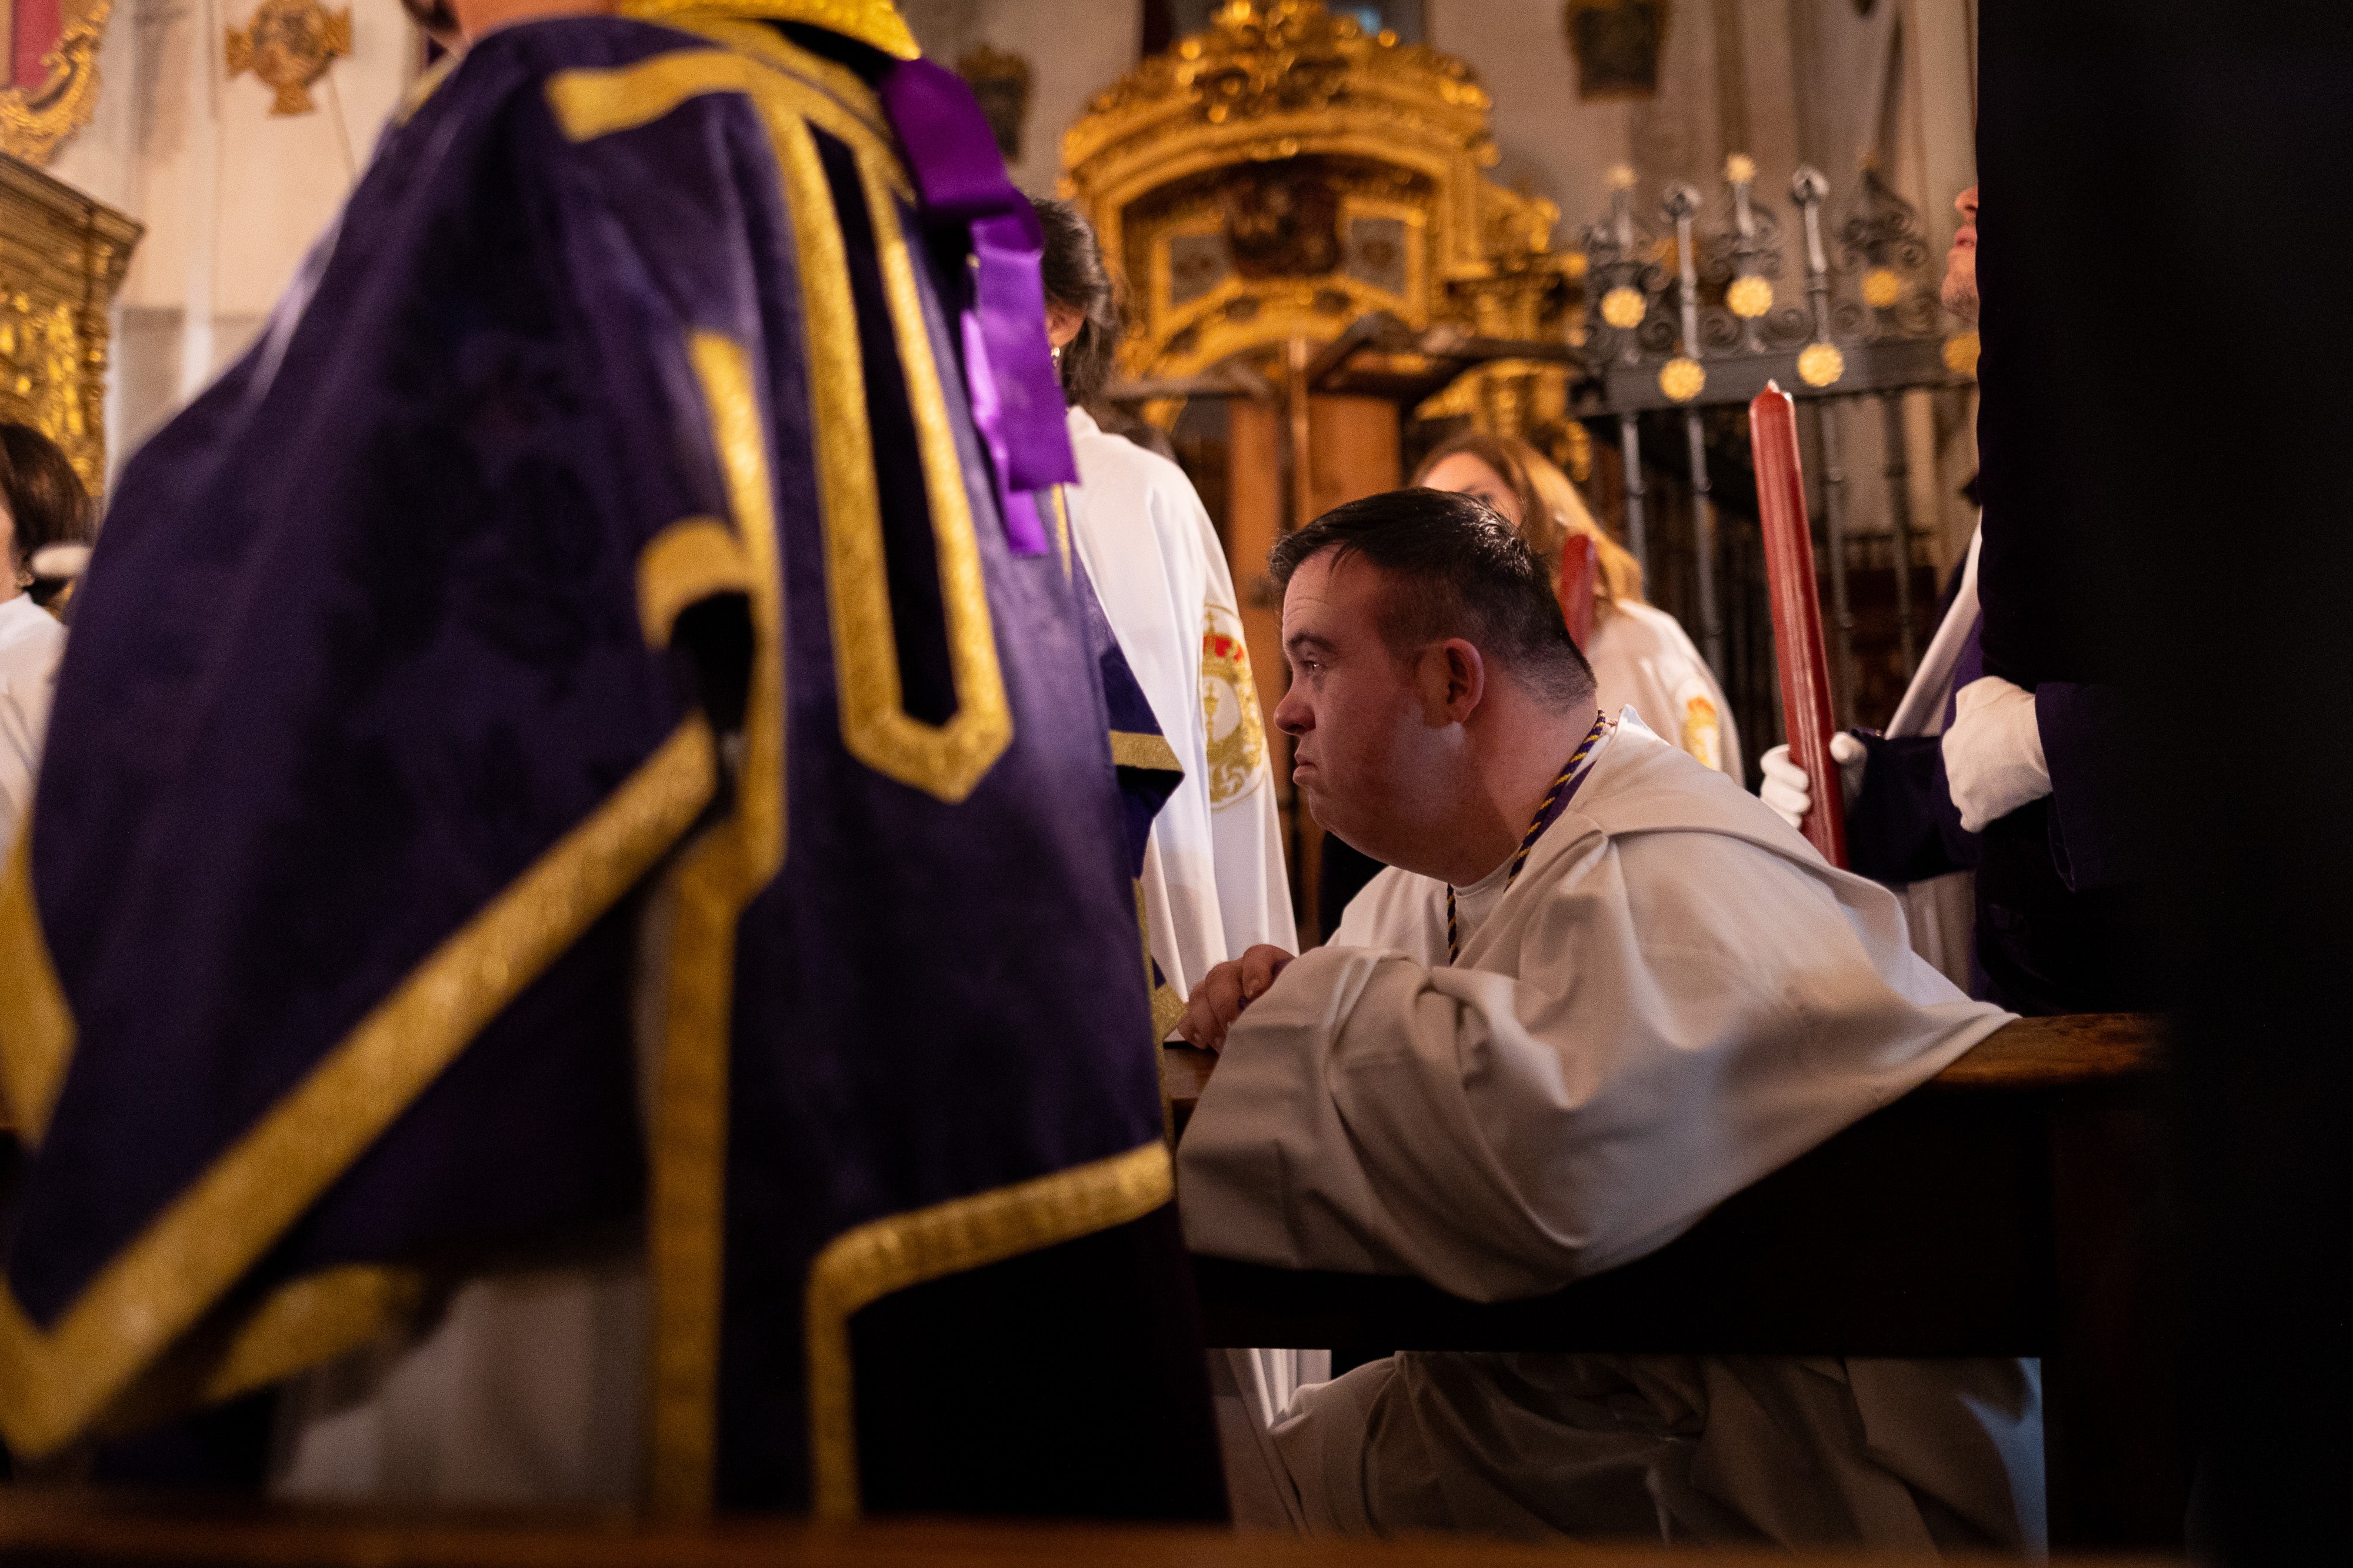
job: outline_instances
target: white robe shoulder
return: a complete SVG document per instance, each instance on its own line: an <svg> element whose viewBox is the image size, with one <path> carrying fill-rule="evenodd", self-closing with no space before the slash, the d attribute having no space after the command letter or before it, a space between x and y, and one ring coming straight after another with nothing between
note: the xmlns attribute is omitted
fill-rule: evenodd
<svg viewBox="0 0 2353 1568"><path fill-rule="evenodd" d="M1578 793L1452 964L1446 962L1445 885L1391 868L1354 900L1333 943L1300 957L1237 1024L1178 1152L1184 1226L1194 1250L1284 1267L1418 1274L1472 1300L1531 1296L1643 1255L1679 1236L1717 1203L1926 1080L2009 1018L1968 999L1909 951L1900 908L1886 889L1831 868L1757 799L1629 719L1605 745Z"/></svg>

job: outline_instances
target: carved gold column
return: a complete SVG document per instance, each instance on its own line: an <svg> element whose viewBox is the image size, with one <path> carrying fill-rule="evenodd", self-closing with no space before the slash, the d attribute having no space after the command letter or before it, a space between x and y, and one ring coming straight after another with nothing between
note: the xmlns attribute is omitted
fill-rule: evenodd
<svg viewBox="0 0 2353 1568"><path fill-rule="evenodd" d="M143 227L130 218L5 153L0 153L0 418L35 426L59 444L94 495L101 488L105 472L104 395L109 360L110 307Z"/></svg>

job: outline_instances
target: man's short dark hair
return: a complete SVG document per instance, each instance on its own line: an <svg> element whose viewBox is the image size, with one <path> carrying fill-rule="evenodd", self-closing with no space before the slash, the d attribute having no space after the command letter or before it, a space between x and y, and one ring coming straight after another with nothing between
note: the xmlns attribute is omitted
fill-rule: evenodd
<svg viewBox="0 0 2353 1568"><path fill-rule="evenodd" d="M1408 488L1344 504L1279 541L1270 554L1270 570L1280 592L1304 563L1327 551L1336 552L1333 565L1353 553L1388 574L1379 619L1380 634L1393 657L1404 661L1432 643L1457 637L1468 640L1537 697L1564 708L1593 702L1597 684L1589 665L1569 636L1552 584L1516 529L1486 505L1463 493Z"/></svg>

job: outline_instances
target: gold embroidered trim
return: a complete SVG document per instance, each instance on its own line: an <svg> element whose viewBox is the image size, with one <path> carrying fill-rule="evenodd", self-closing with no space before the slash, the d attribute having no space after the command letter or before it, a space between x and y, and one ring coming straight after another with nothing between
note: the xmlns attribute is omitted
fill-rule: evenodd
<svg viewBox="0 0 2353 1568"><path fill-rule="evenodd" d="M873 769L953 805L965 799L1010 743L1013 726L997 657L971 504L910 255L894 203L871 163L859 161L888 308L902 364L927 494L957 708L952 719L935 727L903 711L870 437L863 416L862 364L859 370L855 442L861 449L854 501L843 508L826 491L825 521L846 746ZM849 346L857 365L854 332Z"/></svg>
<svg viewBox="0 0 2353 1568"><path fill-rule="evenodd" d="M396 126L406 124L450 76L463 58L463 51L456 51L446 55L429 68L406 90L389 121Z"/></svg>
<svg viewBox="0 0 2353 1568"><path fill-rule="evenodd" d="M1152 1020L1155 1045L1166 1040L1184 1016L1187 1005L1186 999L1169 984L1164 982L1154 989L1151 997Z"/></svg>
<svg viewBox="0 0 2353 1568"><path fill-rule="evenodd" d="M569 141L582 142L650 124L693 99L714 93L738 93L752 99L775 138L779 121L810 122L850 146L862 162L871 159L884 170L892 190L912 201L913 194L890 142L833 98L780 68L731 49L681 49L624 68L567 70L550 77L544 90L552 113ZM723 32L730 46L736 40L733 30L705 28L699 21L680 29L699 34Z"/></svg>
<svg viewBox="0 0 2353 1568"><path fill-rule="evenodd" d="M79 1436L256 1262L505 1005L643 876L701 812L714 788L713 744L699 716L678 730L599 807L426 959L319 1064L104 1268L46 1334L30 1322L0 1280L0 1433L19 1454L37 1458Z"/></svg>
<svg viewBox="0 0 2353 1568"><path fill-rule="evenodd" d="M724 524L703 516L673 522L640 552L638 568L639 612L648 645L665 647L670 642L677 617L688 607L716 595L751 592L753 574L738 539Z"/></svg>
<svg viewBox="0 0 2353 1568"><path fill-rule="evenodd" d="M12 1122L27 1148L37 1148L70 1062L76 1037L75 1023L64 997L42 930L31 879L29 845L32 832L29 817L19 832L0 886L0 1127Z"/></svg>
<svg viewBox="0 0 2353 1568"><path fill-rule="evenodd" d="M1051 487L1050 494L1060 554L1067 583L1072 580L1072 561L1071 531L1064 485Z"/></svg>
<svg viewBox="0 0 2353 1568"><path fill-rule="evenodd" d="M110 1436L132 1434L185 1413L268 1386L309 1367L323 1364L414 1318L426 1299L426 1278L421 1271L371 1266L346 1266L300 1278L275 1289L258 1305L217 1323L208 1320L185 1336L104 1414L98 1429Z"/></svg>
<svg viewBox="0 0 2353 1568"><path fill-rule="evenodd" d="M851 1520L860 1511L849 1320L859 1310L897 1290L1035 1251L1141 1218L1174 1197L1173 1172L1166 1144L1157 1140L1128 1152L1039 1178L869 1223L835 1237L812 1263L806 1297L809 1425L816 1514L822 1520Z"/></svg>
<svg viewBox="0 0 2353 1568"><path fill-rule="evenodd" d="M860 120L886 152L895 145L896 134L875 93L854 71L797 47L770 26L737 19L722 11L687 14L663 17L662 25L706 38L783 69L834 100L839 108Z"/></svg>
<svg viewBox="0 0 2353 1568"><path fill-rule="evenodd" d="M647 123L698 94L741 91L762 110L775 146L799 261L828 589L845 747L866 766L952 805L964 800L1009 744L1012 731L967 491L912 262L893 200L909 190L894 153L823 91L740 53L687 49L620 69L566 71L550 79L546 96L565 135L578 142ZM882 523L856 314L838 215L809 129L812 123L844 141L855 155L874 233L881 278L913 419L932 521L956 709L945 724L931 725L905 712L882 543ZM681 26L733 43L734 37L706 16L688 16Z"/></svg>
<svg viewBox="0 0 2353 1568"><path fill-rule="evenodd" d="M718 333L696 331L688 351L706 408L737 531L729 540L750 605L754 636L742 754L730 816L696 842L664 890L671 903L662 1043L651 1120L649 1247L654 1303L648 1433L650 1503L664 1517L698 1517L712 1509L717 1436L716 1415L724 1263L724 1188L735 940L742 910L782 868L786 849L782 597L766 437L750 358L743 346Z"/></svg>
<svg viewBox="0 0 2353 1568"><path fill-rule="evenodd" d="M1108 732L1112 754L1116 766L1183 773L1183 766L1168 742L1159 734L1112 731Z"/></svg>
<svg viewBox="0 0 2353 1568"><path fill-rule="evenodd" d="M700 13L734 18L754 18L801 23L818 26L865 44L902 59L918 58L921 50L905 22L891 0L723 0L715 5L712 0L622 0L617 10L622 16L645 20L666 20L681 15Z"/></svg>

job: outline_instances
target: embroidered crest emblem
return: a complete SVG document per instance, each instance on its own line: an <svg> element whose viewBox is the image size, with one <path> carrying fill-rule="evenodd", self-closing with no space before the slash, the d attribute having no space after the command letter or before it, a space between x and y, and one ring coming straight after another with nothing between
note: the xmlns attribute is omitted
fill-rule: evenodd
<svg viewBox="0 0 2353 1568"><path fill-rule="evenodd" d="M249 69L276 94L269 114L286 117L309 112L315 107L308 89L323 77L334 58L352 52L352 17L348 6L340 14L330 13L319 0L265 0L245 29L227 28L226 64L230 78Z"/></svg>
<svg viewBox="0 0 2353 1568"><path fill-rule="evenodd" d="M1693 690L1688 685L1682 702L1681 742L1682 749L1711 769L1721 770L1722 761L1720 720L1715 702L1705 693Z"/></svg>
<svg viewBox="0 0 2353 1568"><path fill-rule="evenodd" d="M1263 722L1238 615L1214 605L1205 612L1201 683L1202 705L1207 743L1208 795L1214 810L1247 795L1264 776L1265 742Z"/></svg>

